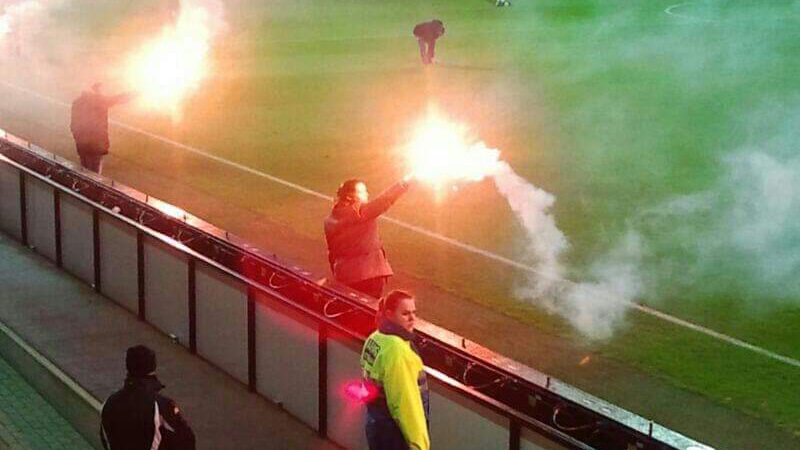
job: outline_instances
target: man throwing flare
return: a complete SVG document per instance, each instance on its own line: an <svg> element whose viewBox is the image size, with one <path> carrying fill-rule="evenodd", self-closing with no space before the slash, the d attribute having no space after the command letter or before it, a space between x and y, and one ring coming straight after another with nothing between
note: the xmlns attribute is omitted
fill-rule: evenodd
<svg viewBox="0 0 800 450"><path fill-rule="evenodd" d="M445 28L441 20L434 19L430 21L417 24L413 30L413 35L417 38L422 62L425 65L434 63L435 41L445 33Z"/></svg>
<svg viewBox="0 0 800 450"><path fill-rule="evenodd" d="M109 96L102 94L102 83L95 83L90 90L84 92L72 103L70 128L76 144L76 149L80 159L81 166L98 174L102 173L102 158L109 153L108 112L111 107L130 101L131 94L125 93L119 95Z"/></svg>
<svg viewBox="0 0 800 450"><path fill-rule="evenodd" d="M335 203L331 212L324 222L324 230L328 248L329 263L335 279L352 288L377 298L381 297L387 280L393 273L387 259L378 231L378 218L390 208L409 188L410 178L407 176L370 201L366 183L357 179L350 179L341 184L337 191Z"/></svg>
<svg viewBox="0 0 800 450"><path fill-rule="evenodd" d="M363 383L368 384L377 395L366 405L367 413L365 429L370 450L430 450L429 423L429 392L423 363L413 343L416 317L415 298L407 292L394 290L380 301L377 318L378 330L372 333L366 341L362 351L360 362L363 372Z"/></svg>

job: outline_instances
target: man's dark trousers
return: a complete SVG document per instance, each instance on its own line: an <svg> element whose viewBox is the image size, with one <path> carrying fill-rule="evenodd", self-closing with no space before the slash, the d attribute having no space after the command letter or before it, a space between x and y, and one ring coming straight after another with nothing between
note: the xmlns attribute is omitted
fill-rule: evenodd
<svg viewBox="0 0 800 450"><path fill-rule="evenodd" d="M428 64L432 63L434 58L435 45L436 39L429 40L423 39L418 39L418 42L420 50L420 54L423 64Z"/></svg>

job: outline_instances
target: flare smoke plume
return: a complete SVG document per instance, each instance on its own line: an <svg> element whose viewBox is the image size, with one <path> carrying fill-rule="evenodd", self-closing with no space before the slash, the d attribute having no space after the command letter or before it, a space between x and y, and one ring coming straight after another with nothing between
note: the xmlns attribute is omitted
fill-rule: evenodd
<svg viewBox="0 0 800 450"><path fill-rule="evenodd" d="M518 298L543 306L552 313L560 314L587 336L594 338L608 338L622 319L627 308L642 288L636 268L641 251L638 237L634 232L590 268L591 282L577 283L568 280L563 262L564 253L569 247L567 239L557 225L551 210L555 202L553 195L533 185L518 175L507 162L500 160L500 152L470 137L465 126L451 121L439 113L436 106L430 105L426 116L417 123L410 139L403 149L411 172L417 180L432 185L439 193L442 186L459 182L478 181L487 177L492 177L499 192L506 200L525 230L526 243L522 259L533 269L515 292Z"/></svg>
<svg viewBox="0 0 800 450"><path fill-rule="evenodd" d="M641 240L637 233L631 231L611 250L593 263L589 271L592 281L576 282L568 280L562 262L564 253L569 247L568 240L558 227L551 211L556 199L553 195L533 185L515 173L508 163L500 162L493 178L498 190L508 202L526 233L526 247L522 256L526 263L536 269L536 273L529 273L523 283L515 289L515 294L520 298L543 306L551 312L561 315L586 336L597 339L608 338L622 321L629 304L641 293L642 284L637 267L641 256Z"/></svg>

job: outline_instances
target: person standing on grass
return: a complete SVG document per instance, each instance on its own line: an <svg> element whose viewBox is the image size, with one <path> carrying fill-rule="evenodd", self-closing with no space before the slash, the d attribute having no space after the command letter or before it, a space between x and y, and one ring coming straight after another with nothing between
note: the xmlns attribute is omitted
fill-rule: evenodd
<svg viewBox="0 0 800 450"><path fill-rule="evenodd" d="M423 363L413 342L416 317L415 299L410 293L395 289L380 301L377 315L378 329L369 336L364 345L360 360L363 376L363 382L375 395L367 401L365 430L370 450L430 450L429 421L430 414L428 385Z"/></svg>
<svg viewBox="0 0 800 450"><path fill-rule="evenodd" d="M103 406L101 414L101 441L105 450L195 450L195 435L175 402L159 393L164 387L155 375L156 365L156 355L149 347L138 345L128 349L126 353L127 376L123 387L107 399Z"/></svg>
<svg viewBox="0 0 800 450"><path fill-rule="evenodd" d="M335 203L331 212L324 222L324 231L327 243L329 264L335 280L375 298L380 298L388 278L394 274L388 262L378 230L378 218L384 213L409 189L410 177L404 177L370 202L366 184L360 179L350 179L342 183L337 190Z"/></svg>
<svg viewBox="0 0 800 450"><path fill-rule="evenodd" d="M424 65L433 64L434 62L436 40L445 33L445 29L441 20L435 19L430 21L417 24L413 30L413 35L417 38L419 47L421 60Z"/></svg>
<svg viewBox="0 0 800 450"><path fill-rule="evenodd" d="M127 93L113 96L107 96L102 93L102 83L95 83L89 91L85 91L72 103L70 128L76 144L76 149L80 159L81 166L98 174L102 173L102 161L104 156L109 153L110 145L108 131L108 112L111 107L130 101L131 95Z"/></svg>

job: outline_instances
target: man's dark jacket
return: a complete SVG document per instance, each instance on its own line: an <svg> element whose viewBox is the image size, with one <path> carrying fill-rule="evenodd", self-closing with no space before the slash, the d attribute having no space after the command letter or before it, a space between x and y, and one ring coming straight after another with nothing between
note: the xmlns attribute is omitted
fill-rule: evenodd
<svg viewBox="0 0 800 450"><path fill-rule="evenodd" d="M107 154L109 149L108 120L108 112L110 108L127 100L128 96L124 94L115 96L107 96L93 92L85 91L72 103L70 128L76 143L79 152L91 154Z"/></svg>
<svg viewBox="0 0 800 450"><path fill-rule="evenodd" d="M195 450L195 435L174 401L158 393L164 387L153 374L143 377L128 377L122 389L111 395L104 404L101 416L101 438L104 448L108 450L152 450L155 441L158 450Z"/></svg>
<svg viewBox="0 0 800 450"><path fill-rule="evenodd" d="M433 20L428 22L424 22L416 25L413 30L414 36L425 41L433 41L439 38L446 32L442 22L438 20Z"/></svg>
<svg viewBox="0 0 800 450"><path fill-rule="evenodd" d="M379 234L377 220L408 188L407 184L401 182L392 186L368 203L363 204L341 201L336 204L324 224L324 229L329 251L329 259L335 280L349 285L377 277L392 276L393 272L387 260Z"/></svg>

